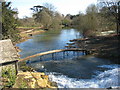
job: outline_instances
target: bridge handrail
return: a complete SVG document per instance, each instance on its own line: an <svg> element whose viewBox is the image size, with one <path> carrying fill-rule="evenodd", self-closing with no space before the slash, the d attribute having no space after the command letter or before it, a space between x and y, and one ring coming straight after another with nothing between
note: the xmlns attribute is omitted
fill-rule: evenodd
<svg viewBox="0 0 120 90"><path fill-rule="evenodd" d="M18 62L18 60L13 60L15 61L9 61L2 63L0 63L0 66L5 66L11 64Z"/></svg>
<svg viewBox="0 0 120 90"><path fill-rule="evenodd" d="M18 65L17 65L19 60L15 60L13 61L9 61L1 63L0 62L0 66L5 66L11 64L15 63L13 64L15 64L15 68L16 74L17 76L18 70Z"/></svg>
<svg viewBox="0 0 120 90"><path fill-rule="evenodd" d="M32 58L39 56L41 56L49 54L61 52L68 51L88 51L86 49L76 48L71 48L69 49L63 49L53 50L45 52L35 54L27 57L19 60L20 61L24 61L29 59Z"/></svg>

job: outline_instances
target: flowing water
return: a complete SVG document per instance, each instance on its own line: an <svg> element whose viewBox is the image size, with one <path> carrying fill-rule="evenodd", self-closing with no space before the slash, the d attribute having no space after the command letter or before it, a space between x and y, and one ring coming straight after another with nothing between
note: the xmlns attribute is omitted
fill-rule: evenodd
<svg viewBox="0 0 120 90"><path fill-rule="evenodd" d="M83 53L79 52L80 53L74 52L69 52L65 53L65 57L63 57L63 53L61 52L62 53L57 53L56 52L54 60L51 56L52 55L48 55L41 57L37 57L30 60L29 63L27 60L27 65L31 66L32 67L37 71L43 71L47 74L49 75L50 80L55 81L58 85L59 88L104 88L120 86L120 82L118 78L120 77L119 72L120 74L120 65L114 63L109 60L98 58L91 56L83 56ZM80 38L83 36L75 29L64 29L60 30L48 31L39 35L35 35L31 37L33 38L16 45L22 49L22 52L20 52L21 58L26 58L24 57L32 55L34 54L51 50L60 49L64 49L67 43L72 39ZM39 59L42 58L42 61Z"/></svg>

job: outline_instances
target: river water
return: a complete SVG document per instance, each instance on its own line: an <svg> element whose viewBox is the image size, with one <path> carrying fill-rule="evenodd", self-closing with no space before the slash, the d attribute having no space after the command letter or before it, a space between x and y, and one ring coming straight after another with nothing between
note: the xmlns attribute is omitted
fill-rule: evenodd
<svg viewBox="0 0 120 90"><path fill-rule="evenodd" d="M114 63L109 60L101 59L102 58L97 58L93 56L84 56L83 53L79 52L80 53L74 52L67 52L65 57L63 57L63 53L56 53L54 59L49 55L41 57L32 58L29 62L27 60L26 64L32 67L37 71L41 72L43 71L47 74L49 75L50 80L55 81L58 85L59 88L104 88L120 86L120 82L118 78L120 77L119 72L120 74L120 65ZM60 49L64 49L66 45L66 43L69 43L69 40L79 38L83 37L82 36L76 29L61 29L63 30L58 30L48 31L39 35L36 35L32 36L32 39L28 39L28 40L17 45L21 50L22 48L22 52L20 52L21 58L26 58L24 57L32 55L34 54L51 50Z"/></svg>

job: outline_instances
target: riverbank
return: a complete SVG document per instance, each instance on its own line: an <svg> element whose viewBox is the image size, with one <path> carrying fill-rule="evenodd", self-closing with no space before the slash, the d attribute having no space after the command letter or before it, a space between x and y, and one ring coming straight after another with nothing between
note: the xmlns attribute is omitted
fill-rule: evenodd
<svg viewBox="0 0 120 90"><path fill-rule="evenodd" d="M120 36L118 35L110 35L106 36L99 36L91 37L83 39L77 39L71 40L71 42L75 42L76 43L76 47L82 48L92 51L92 55L95 55L93 56L98 57L108 59L113 61L117 63L120 63L120 61L118 60L120 57L120 52L119 54L120 49L119 44L120 44L119 39L120 41Z"/></svg>
<svg viewBox="0 0 120 90"><path fill-rule="evenodd" d="M46 30L42 30L41 27L18 27L17 30L19 30L19 34L21 39L19 41L15 42L13 42L14 45L16 50L18 51L16 52L21 52L21 49L20 48L15 46L15 45L25 41L31 38L32 35L36 35L42 33L46 32L44 31Z"/></svg>
<svg viewBox="0 0 120 90"><path fill-rule="evenodd" d="M20 33L19 34L21 38L17 43L20 43L25 41L31 38L32 35L41 34L39 33L44 33L45 31L40 28L42 27L18 27L17 30L19 30Z"/></svg>

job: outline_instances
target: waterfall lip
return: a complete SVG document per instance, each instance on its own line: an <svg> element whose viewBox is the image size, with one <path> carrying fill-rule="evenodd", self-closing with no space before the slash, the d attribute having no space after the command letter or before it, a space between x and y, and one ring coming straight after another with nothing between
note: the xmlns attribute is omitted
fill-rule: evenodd
<svg viewBox="0 0 120 90"><path fill-rule="evenodd" d="M120 82L118 80L118 76L120 76L119 74L120 70L119 65L115 64L111 65L102 65L97 67L108 68L110 69L103 72L101 72L94 77L95 78L89 79L82 79L70 78L64 75L54 75L54 73L49 74L49 78L53 81L55 81L58 85L59 88L120 88Z"/></svg>
<svg viewBox="0 0 120 90"><path fill-rule="evenodd" d="M104 65L98 66L98 67L111 69L118 68L120 68L120 65L116 64L111 64L113 65Z"/></svg>

